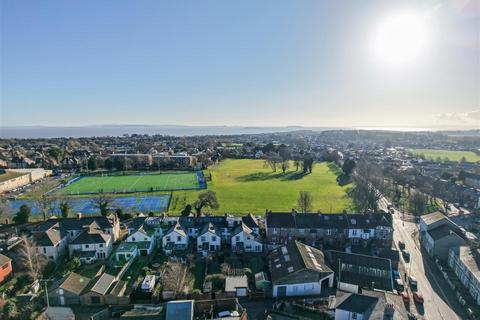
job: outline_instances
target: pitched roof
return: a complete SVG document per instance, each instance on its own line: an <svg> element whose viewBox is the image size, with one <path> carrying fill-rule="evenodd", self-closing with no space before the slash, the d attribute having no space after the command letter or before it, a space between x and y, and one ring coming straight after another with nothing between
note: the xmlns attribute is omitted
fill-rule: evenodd
<svg viewBox="0 0 480 320"><path fill-rule="evenodd" d="M0 254L0 267L4 266L7 262L11 261L12 260L8 257L2 254Z"/></svg>
<svg viewBox="0 0 480 320"><path fill-rule="evenodd" d="M92 217L70 218L61 218L49 219L45 221L38 225L35 231L45 231L55 226L56 226L66 231L75 230L81 230L95 222L101 229L105 229L112 228L114 222L109 217L99 216Z"/></svg>
<svg viewBox="0 0 480 320"><path fill-rule="evenodd" d="M238 234L243 231L244 232L248 234L252 234L252 230L243 222L235 228L232 233L232 236L234 236Z"/></svg>
<svg viewBox="0 0 480 320"><path fill-rule="evenodd" d="M327 258L335 273L341 282L349 283L358 285L362 287L370 287L373 283L374 288L384 290L393 291L393 285L391 261L392 260L368 255L356 254L331 250L327 252ZM372 270L376 270L376 272L372 272Z"/></svg>
<svg viewBox="0 0 480 320"><path fill-rule="evenodd" d="M358 313L362 314L370 309L372 309L379 299L376 297L374 297L352 293L345 296L338 300L337 301L336 309L339 309L351 312Z"/></svg>
<svg viewBox="0 0 480 320"><path fill-rule="evenodd" d="M442 213L437 211L426 215L421 216L421 220L422 220L428 225L432 224L436 222L448 218Z"/></svg>
<svg viewBox="0 0 480 320"><path fill-rule="evenodd" d="M59 288L66 290L77 295L81 295L83 291L89 284L91 280L90 278L83 276L73 272L71 272L71 273L67 275L59 286Z"/></svg>
<svg viewBox="0 0 480 320"><path fill-rule="evenodd" d="M105 273L103 273L103 274L93 280L93 284L89 290L97 293L103 295L105 295L108 290L115 281L115 277L109 274Z"/></svg>
<svg viewBox="0 0 480 320"><path fill-rule="evenodd" d="M332 214L310 213L275 212L274 212L268 212L266 215L266 224L268 228L289 228L312 229L348 229L357 228L365 229L370 228L375 229L378 225L387 226L391 226L392 224L391 215L384 213L354 214Z"/></svg>
<svg viewBox="0 0 480 320"><path fill-rule="evenodd" d="M52 228L45 231L33 233L33 237L37 246L45 247L50 246L54 246L58 244L65 236L62 231L56 228Z"/></svg>
<svg viewBox="0 0 480 320"><path fill-rule="evenodd" d="M272 251L269 258L269 262L272 281L275 282L279 281L295 272L306 269L318 273L322 276L329 274L333 272L325 263L324 255L321 251L297 241L295 241L287 246L283 246Z"/></svg>
<svg viewBox="0 0 480 320"><path fill-rule="evenodd" d="M167 234L171 233L175 231L176 232L184 237L188 236L187 235L185 231L181 225L177 222L176 224L170 227L166 234Z"/></svg>
<svg viewBox="0 0 480 320"><path fill-rule="evenodd" d="M210 222L209 222L203 226L199 234L202 235L208 232L212 233L217 235L217 230L215 226Z"/></svg>
<svg viewBox="0 0 480 320"><path fill-rule="evenodd" d="M104 244L108 243L111 237L111 236L102 232L93 232L89 230L85 230L70 243L73 244L91 244L104 243Z"/></svg>
<svg viewBox="0 0 480 320"><path fill-rule="evenodd" d="M442 238L450 235L455 232L447 225L442 225L427 231L427 233L431 236L433 240L438 240Z"/></svg>
<svg viewBox="0 0 480 320"><path fill-rule="evenodd" d="M259 226L257 219L250 213L247 215L242 217L242 222L246 224L249 228L258 228Z"/></svg>

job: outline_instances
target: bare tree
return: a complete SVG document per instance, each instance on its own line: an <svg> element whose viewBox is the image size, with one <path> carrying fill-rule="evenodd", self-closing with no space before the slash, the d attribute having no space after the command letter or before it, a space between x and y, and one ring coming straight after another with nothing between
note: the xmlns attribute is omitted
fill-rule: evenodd
<svg viewBox="0 0 480 320"><path fill-rule="evenodd" d="M110 195L106 194L102 191L101 191L97 193L97 195L90 200L93 206L99 210L102 216L106 216L111 208L114 202L114 198Z"/></svg>
<svg viewBox="0 0 480 320"><path fill-rule="evenodd" d="M310 193L306 191L300 191L299 196L297 202L299 208L302 213L304 213L308 212L312 210L312 204L313 200Z"/></svg>
<svg viewBox="0 0 480 320"><path fill-rule="evenodd" d="M37 209L41 212L44 222L51 214L52 216L54 212L56 207L56 197L45 194L43 194L34 199Z"/></svg>
<svg viewBox="0 0 480 320"><path fill-rule="evenodd" d="M276 172L278 163L281 162L281 158L280 157L277 153L273 152L268 152L265 157L265 161L264 165L265 167L269 167L271 168L273 172Z"/></svg>
<svg viewBox="0 0 480 320"><path fill-rule="evenodd" d="M418 215L425 213L427 206L428 200L427 202L427 197L423 194L421 192L415 191L409 198L409 202L410 210L411 210L413 214Z"/></svg>
<svg viewBox="0 0 480 320"><path fill-rule="evenodd" d="M0 216L5 215L8 213L8 203L5 197L1 196L0 197Z"/></svg>
<svg viewBox="0 0 480 320"><path fill-rule="evenodd" d="M22 242L17 252L18 256L17 261L20 267L31 279L36 280L39 278L43 270L47 263L47 257L42 253L37 252L37 249L35 241L25 236L21 237Z"/></svg>
<svg viewBox="0 0 480 320"><path fill-rule="evenodd" d="M187 267L181 263L175 262L168 262L165 267L164 272L162 276L162 285L165 291L170 291L176 293L183 291L187 269Z"/></svg>
<svg viewBox="0 0 480 320"><path fill-rule="evenodd" d="M289 166L289 160L282 160L280 165L281 165L282 174L283 173L285 174L286 170L288 170Z"/></svg>
<svg viewBox="0 0 480 320"><path fill-rule="evenodd" d="M357 210L368 212L374 212L378 210L378 202L382 196L381 191L386 189L385 180L383 174L379 168L369 164L365 161L362 161L357 164L357 168L353 176L354 187L349 192L355 206Z"/></svg>

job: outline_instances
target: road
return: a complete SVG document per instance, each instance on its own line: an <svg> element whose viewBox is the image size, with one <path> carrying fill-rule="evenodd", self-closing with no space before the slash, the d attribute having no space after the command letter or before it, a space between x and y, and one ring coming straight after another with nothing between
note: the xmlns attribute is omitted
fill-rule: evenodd
<svg viewBox="0 0 480 320"><path fill-rule="evenodd" d="M424 302L423 307L418 305L410 304L410 308L412 312L427 319L446 320L462 319L463 318L452 309L460 310L460 306L454 294L434 264L433 260L428 257L423 258L421 251L414 239L414 234L418 228L415 223L407 222L403 222L401 219L402 212L396 210L393 216L394 238L395 245L398 245L398 241L404 242L407 250L410 252L410 262L405 262L405 269L408 274L412 275L417 279L419 292L421 292L424 298ZM387 202L385 199L380 199L380 208L386 210Z"/></svg>

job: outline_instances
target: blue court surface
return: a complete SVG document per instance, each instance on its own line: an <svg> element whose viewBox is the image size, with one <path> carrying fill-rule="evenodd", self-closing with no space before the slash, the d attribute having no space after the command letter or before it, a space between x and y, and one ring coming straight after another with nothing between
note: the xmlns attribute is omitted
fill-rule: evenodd
<svg viewBox="0 0 480 320"><path fill-rule="evenodd" d="M153 212L162 212L166 211L170 200L170 195L166 194L167 195L142 196L115 197L112 206L113 210L120 208L125 212L140 212L144 213ZM84 214L99 214L99 210L93 206L90 198L78 198L74 199L70 199L71 212L76 213L80 212ZM10 214L15 214L19 209L21 205L26 204L32 209L32 215L40 214L35 205L35 201L31 200L16 200L14 201L9 201L9 208ZM57 207L52 214L59 214L60 212Z"/></svg>

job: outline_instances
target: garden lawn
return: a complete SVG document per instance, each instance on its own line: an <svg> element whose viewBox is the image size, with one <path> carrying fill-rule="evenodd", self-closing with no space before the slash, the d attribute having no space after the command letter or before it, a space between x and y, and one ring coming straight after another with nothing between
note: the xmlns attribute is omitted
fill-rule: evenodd
<svg viewBox="0 0 480 320"><path fill-rule="evenodd" d="M217 166L211 167L212 181L208 183L207 189L216 192L220 208L212 212L222 214L226 212L237 215L242 215L246 213L264 214L266 209L274 211L288 211L297 206L297 200L300 191L307 191L311 193L313 200L312 212L320 210L325 213L338 213L351 207L351 202L346 193L350 186L339 186L336 181L338 170L331 170L327 163L315 163L312 174L303 175L300 171L295 171L293 165L284 175L279 169L275 173L269 168L264 168L264 161L243 159L239 160L228 159L221 162ZM188 203L193 204L199 193L205 191L175 191L173 195L169 211L178 214Z"/></svg>
<svg viewBox="0 0 480 320"><path fill-rule="evenodd" d="M464 156L468 162L480 162L480 156L470 151L453 151L447 150L425 149L409 149L408 151L416 155L423 155L427 159L436 160L439 156L443 161L446 157L451 161L460 161Z"/></svg>

